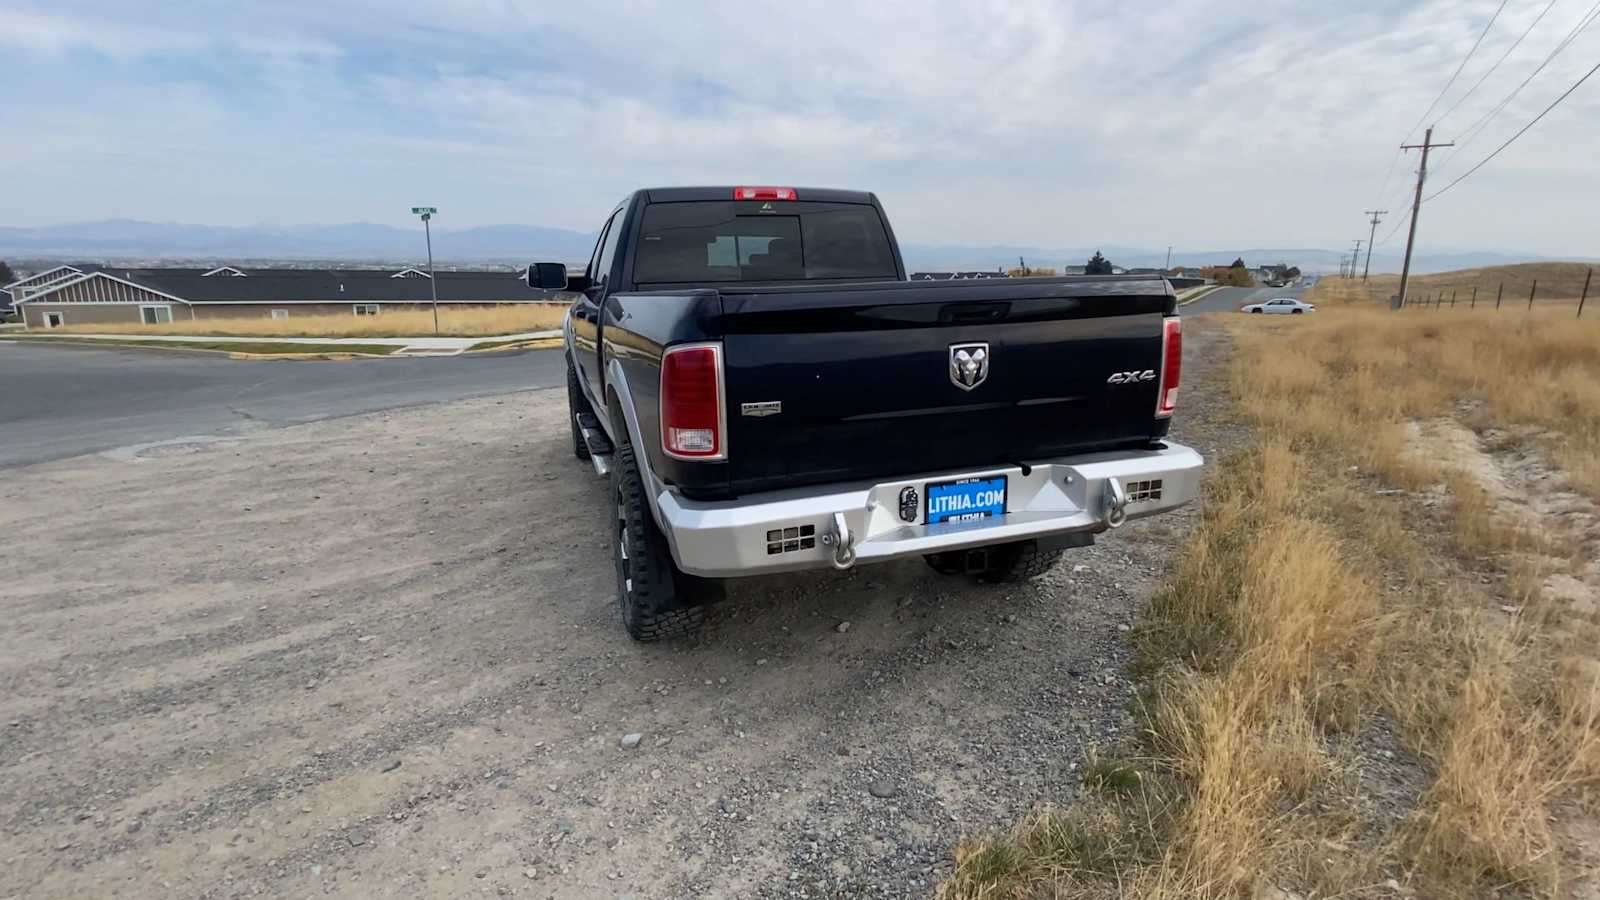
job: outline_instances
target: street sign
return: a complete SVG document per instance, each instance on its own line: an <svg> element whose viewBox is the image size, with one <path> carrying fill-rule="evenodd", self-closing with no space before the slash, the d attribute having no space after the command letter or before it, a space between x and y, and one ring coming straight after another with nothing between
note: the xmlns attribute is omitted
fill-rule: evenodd
<svg viewBox="0 0 1600 900"><path fill-rule="evenodd" d="M411 210L412 214L437 214L437 209L432 207L413 207Z"/></svg>

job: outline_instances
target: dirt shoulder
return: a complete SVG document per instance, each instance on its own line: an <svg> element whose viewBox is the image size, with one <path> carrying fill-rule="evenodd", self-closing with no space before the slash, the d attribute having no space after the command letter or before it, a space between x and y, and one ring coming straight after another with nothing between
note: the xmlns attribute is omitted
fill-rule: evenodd
<svg viewBox="0 0 1600 900"><path fill-rule="evenodd" d="M534 897L925 896L933 890L959 837L1009 825L1035 805L1070 801L1084 750L1128 728L1127 631L1193 520L1195 510L1127 527L1028 586L994 587L937 576L919 562L738 582L701 639L655 647L628 643L616 621L602 482L569 456L561 392L542 391L317 423L130 459L95 456L14 469L0 486L0 526L10 538L0 585L0 826L7 836L0 897L454 896L486 893ZM1224 338L1197 320L1189 325L1184 403L1175 436L1211 455L1231 439L1210 398ZM628 732L645 735L637 749L618 747Z"/></svg>

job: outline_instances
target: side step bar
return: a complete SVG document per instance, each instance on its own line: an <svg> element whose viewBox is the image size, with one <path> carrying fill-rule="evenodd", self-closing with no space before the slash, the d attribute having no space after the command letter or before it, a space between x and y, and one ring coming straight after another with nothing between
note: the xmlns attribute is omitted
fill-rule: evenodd
<svg viewBox="0 0 1600 900"><path fill-rule="evenodd" d="M603 476L609 474L611 457L614 453L614 448L598 421L589 411L577 413L576 419L579 430L590 455L590 460L597 474Z"/></svg>

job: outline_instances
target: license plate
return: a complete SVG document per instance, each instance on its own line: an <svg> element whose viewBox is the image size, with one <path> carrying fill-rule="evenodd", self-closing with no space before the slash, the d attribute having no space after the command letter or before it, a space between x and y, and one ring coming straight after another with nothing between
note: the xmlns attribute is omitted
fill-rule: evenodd
<svg viewBox="0 0 1600 900"><path fill-rule="evenodd" d="M963 521L1003 515L1006 509L1007 479L1003 476L970 478L947 482L926 484L926 523L931 524L952 521Z"/></svg>

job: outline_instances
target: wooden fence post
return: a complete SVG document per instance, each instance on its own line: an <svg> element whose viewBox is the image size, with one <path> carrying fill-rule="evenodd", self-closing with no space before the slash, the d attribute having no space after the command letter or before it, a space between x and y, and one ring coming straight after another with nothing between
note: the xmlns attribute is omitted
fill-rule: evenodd
<svg viewBox="0 0 1600 900"><path fill-rule="evenodd" d="M1457 290L1452 288L1451 299L1452 310L1456 304L1457 294Z"/></svg>
<svg viewBox="0 0 1600 900"><path fill-rule="evenodd" d="M1537 286L1537 279L1534 279L1530 290L1530 294L1528 304L1528 309L1531 311Z"/></svg>
<svg viewBox="0 0 1600 900"><path fill-rule="evenodd" d="M1478 287L1474 285L1472 292L1469 309L1475 309L1476 296L1478 292Z"/></svg>
<svg viewBox="0 0 1600 900"><path fill-rule="evenodd" d="M1496 310L1500 309L1503 296L1503 291L1504 285L1501 281L1497 294L1496 305Z"/></svg>
<svg viewBox="0 0 1600 900"><path fill-rule="evenodd" d="M1592 276L1592 267L1586 272L1586 279L1577 313L1577 316L1581 318L1590 284Z"/></svg>

